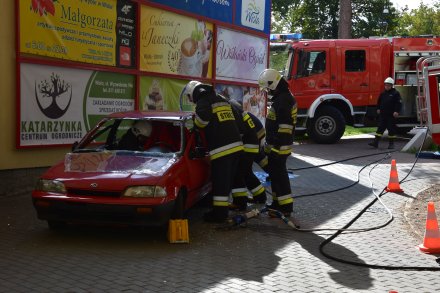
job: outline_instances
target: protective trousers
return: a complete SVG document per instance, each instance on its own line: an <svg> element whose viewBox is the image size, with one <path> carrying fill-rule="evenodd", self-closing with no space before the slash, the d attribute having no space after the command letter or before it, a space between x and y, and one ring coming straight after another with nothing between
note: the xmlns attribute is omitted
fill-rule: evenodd
<svg viewBox="0 0 440 293"><path fill-rule="evenodd" d="M382 136L386 128L387 130L388 128L388 135L390 139L395 138L396 130L396 120L393 116L387 115L388 116L383 115L379 115L379 123L377 131L376 130L376 135L381 136Z"/></svg>
<svg viewBox="0 0 440 293"><path fill-rule="evenodd" d="M389 144L388 149L393 149L394 147L394 141L396 137L395 132L396 134L396 120L393 116L387 115L388 116L382 115L380 115L379 120L379 125L375 135L375 139L373 143L369 144L377 148L378 147L378 143L383 134L386 128L387 130L388 128L388 134Z"/></svg>
<svg viewBox="0 0 440 293"><path fill-rule="evenodd" d="M291 155L289 154L283 155L277 154L274 152L270 152L268 156L268 165L269 175L271 179L272 194L273 200L273 207L279 210L284 213L288 213L292 212L293 198L292 198L290 181L288 175L286 164L287 158Z"/></svg>
<svg viewBox="0 0 440 293"><path fill-rule="evenodd" d="M232 187L234 179L238 170L239 158L242 152L237 152L215 159L211 161L211 178L212 186L213 204L212 217L216 220L226 219L228 215L229 197Z"/></svg>
<svg viewBox="0 0 440 293"><path fill-rule="evenodd" d="M264 148L260 147L259 153L254 156L254 162L255 162L267 173L269 173L268 168L268 159L266 153L265 154Z"/></svg>
<svg viewBox="0 0 440 293"><path fill-rule="evenodd" d="M248 190L251 192L253 199L259 203L265 203L266 199L266 195L265 190L261 183L254 173L252 167L254 160L256 154L249 152L243 152L240 157L238 172L234 179L234 183L232 191L233 203L239 210L245 210L247 206L248 198Z"/></svg>
<svg viewBox="0 0 440 293"><path fill-rule="evenodd" d="M248 199L248 190L246 186L245 179L249 170L252 170L252 165L253 159L251 154L246 152L241 152L238 165L238 168L233 181L232 193L233 203L234 208L236 208L242 211L246 210Z"/></svg>

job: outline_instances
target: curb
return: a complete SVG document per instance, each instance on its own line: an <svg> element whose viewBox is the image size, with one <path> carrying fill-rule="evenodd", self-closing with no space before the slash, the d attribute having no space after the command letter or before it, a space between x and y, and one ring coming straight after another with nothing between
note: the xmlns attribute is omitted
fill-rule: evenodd
<svg viewBox="0 0 440 293"><path fill-rule="evenodd" d="M403 213L403 217L405 221L410 227L412 232L417 235L422 239L424 238L424 235L420 235L417 230L408 216L408 212L411 208L414 201L418 196L421 193L431 188L437 184L432 184L427 187L418 191L417 192L414 196L406 201L405 202Z"/></svg>

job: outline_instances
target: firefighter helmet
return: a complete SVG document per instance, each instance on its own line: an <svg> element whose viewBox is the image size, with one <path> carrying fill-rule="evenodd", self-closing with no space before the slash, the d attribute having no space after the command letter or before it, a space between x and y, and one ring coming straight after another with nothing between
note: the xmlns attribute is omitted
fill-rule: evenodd
<svg viewBox="0 0 440 293"><path fill-rule="evenodd" d="M193 80L188 83L183 90L183 94L189 98L187 99L191 102L194 102L194 98L193 96L195 88L201 85L202 85L202 83L198 81Z"/></svg>
<svg viewBox="0 0 440 293"><path fill-rule="evenodd" d="M151 134L152 130L152 126L150 122L145 120L142 120L135 122L134 125L133 124L132 129L133 134L137 137L140 135L147 137L149 137Z"/></svg>
<svg viewBox="0 0 440 293"><path fill-rule="evenodd" d="M394 79L390 77L387 77L384 82L385 84L389 84L394 85Z"/></svg>
<svg viewBox="0 0 440 293"><path fill-rule="evenodd" d="M264 90L275 90L278 84L282 77L280 73L274 69L264 69L259 76L258 81L260 88Z"/></svg>

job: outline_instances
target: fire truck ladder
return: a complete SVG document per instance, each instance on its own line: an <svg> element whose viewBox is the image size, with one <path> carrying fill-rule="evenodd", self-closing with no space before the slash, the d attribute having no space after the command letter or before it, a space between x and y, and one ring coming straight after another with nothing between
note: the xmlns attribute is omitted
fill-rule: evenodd
<svg viewBox="0 0 440 293"><path fill-rule="evenodd" d="M428 107L426 99L425 86L425 75L427 74L425 70L427 66L434 65L440 65L440 57L422 57L417 60L416 64L417 82L417 101L418 117L417 117L420 122L420 126L426 126L428 119Z"/></svg>

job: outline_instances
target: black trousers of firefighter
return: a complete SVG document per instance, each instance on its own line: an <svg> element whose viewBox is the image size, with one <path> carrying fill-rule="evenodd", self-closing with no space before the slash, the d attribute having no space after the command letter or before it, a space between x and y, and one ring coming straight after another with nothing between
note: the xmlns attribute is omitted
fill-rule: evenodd
<svg viewBox="0 0 440 293"><path fill-rule="evenodd" d="M254 173L252 167L256 154L251 152L245 151L241 153L237 173L234 179L234 182L232 190L232 195L234 207L242 211L246 210L248 199L248 190L250 191L254 200L259 203L266 203L266 193L264 188L259 180Z"/></svg>
<svg viewBox="0 0 440 293"><path fill-rule="evenodd" d="M388 135L390 139L395 138L396 132L396 120L393 116L389 115L379 115L379 124L376 133L380 136L383 134L386 129L388 129Z"/></svg>
<svg viewBox="0 0 440 293"><path fill-rule="evenodd" d="M211 180L212 184L213 206L213 210L209 213L205 215L205 220L210 221L216 221L226 219L228 215L229 205L229 198L232 188L234 179L238 170L239 158L242 152L237 152L212 160L211 163Z"/></svg>
<svg viewBox="0 0 440 293"><path fill-rule="evenodd" d="M260 147L259 153L254 156L254 162L258 164L266 173L269 173L268 168L268 160L265 150L264 152L264 148Z"/></svg>
<svg viewBox="0 0 440 293"><path fill-rule="evenodd" d="M283 213L291 213L293 209L293 200L291 192L291 187L286 165L287 159L291 154L280 155L273 152L268 153L268 169L271 182L272 193L273 201L272 207L279 210Z"/></svg>

